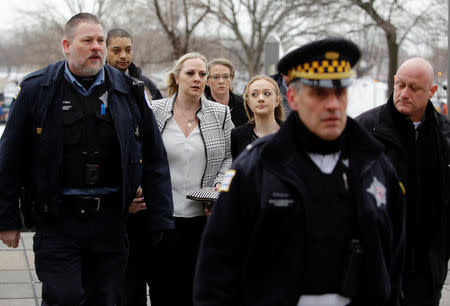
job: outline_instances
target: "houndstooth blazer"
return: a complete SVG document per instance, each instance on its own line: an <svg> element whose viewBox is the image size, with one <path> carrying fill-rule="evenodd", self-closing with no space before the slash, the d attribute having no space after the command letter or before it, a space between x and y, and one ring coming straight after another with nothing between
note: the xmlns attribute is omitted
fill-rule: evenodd
<svg viewBox="0 0 450 306"><path fill-rule="evenodd" d="M230 111L228 107L219 103L208 100L203 97L201 99L201 107L196 115L199 122L200 133L205 144L206 156L206 165L202 180L202 187L210 187L222 182L222 177L231 165L232 160L231 155L231 130L234 126L231 120ZM161 133L163 132L167 122L173 115L173 108L176 95L169 98L152 101L150 106L152 109Z"/></svg>

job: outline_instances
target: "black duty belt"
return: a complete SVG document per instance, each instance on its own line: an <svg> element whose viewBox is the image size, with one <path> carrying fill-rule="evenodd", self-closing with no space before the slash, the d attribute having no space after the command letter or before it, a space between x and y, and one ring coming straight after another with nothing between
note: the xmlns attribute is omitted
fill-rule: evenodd
<svg viewBox="0 0 450 306"><path fill-rule="evenodd" d="M66 196L62 198L62 206L63 210L69 211L75 215L81 217L87 216L108 208L120 206L120 202L117 193L116 196L110 196L112 195L95 197L89 196Z"/></svg>

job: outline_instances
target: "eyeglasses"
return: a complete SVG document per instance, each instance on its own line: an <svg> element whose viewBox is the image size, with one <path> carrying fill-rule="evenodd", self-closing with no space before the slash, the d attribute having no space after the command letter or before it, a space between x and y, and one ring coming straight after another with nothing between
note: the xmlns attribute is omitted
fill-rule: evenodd
<svg viewBox="0 0 450 306"><path fill-rule="evenodd" d="M209 76L215 81L220 81L218 80L222 78L224 81L228 81L231 77L229 74L219 75L218 74L216 75Z"/></svg>

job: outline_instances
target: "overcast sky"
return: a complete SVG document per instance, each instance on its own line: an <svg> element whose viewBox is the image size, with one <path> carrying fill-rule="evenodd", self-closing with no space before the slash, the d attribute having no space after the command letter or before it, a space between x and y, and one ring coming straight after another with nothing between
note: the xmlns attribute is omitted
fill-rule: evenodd
<svg viewBox="0 0 450 306"><path fill-rule="evenodd" d="M60 0L0 0L0 31L3 32L7 30L13 29L18 16L18 9L35 9L41 7L43 3L51 4L59 6L63 8L63 12L67 8L64 2ZM84 0L85 3L90 3L92 4L94 0Z"/></svg>
<svg viewBox="0 0 450 306"><path fill-rule="evenodd" d="M0 30L4 31L5 30L9 30L13 28L17 17L17 10L27 8L35 8L39 6L44 1L40 0L20 0L16 1L6 0L0 0L0 8L1 12L0 23ZM48 1L49 3L54 2L52 1Z"/></svg>

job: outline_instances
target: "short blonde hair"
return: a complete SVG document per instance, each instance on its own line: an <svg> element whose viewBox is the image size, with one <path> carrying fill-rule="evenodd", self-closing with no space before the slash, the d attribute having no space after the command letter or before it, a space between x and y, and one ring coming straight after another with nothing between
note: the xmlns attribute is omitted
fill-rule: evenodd
<svg viewBox="0 0 450 306"><path fill-rule="evenodd" d="M209 62L208 63L208 70L210 70L212 66L217 65L222 65L228 67L230 71L230 75L232 79L233 78L235 73L235 68L231 61L225 58L218 58L214 59Z"/></svg>
<svg viewBox="0 0 450 306"><path fill-rule="evenodd" d="M285 121L284 109L282 105L282 98L280 90L275 80L269 76L263 75L257 75L252 78L247 84L243 93L244 105L246 112L250 122L254 121L254 114L250 108L248 104L249 97L250 85L256 81L263 80L267 81L272 84L276 97L279 102L278 106L275 108L274 113L275 119L280 122Z"/></svg>
<svg viewBox="0 0 450 306"><path fill-rule="evenodd" d="M177 86L175 77L178 77L181 70L185 61L190 59L194 59L198 58L202 60L205 64L205 69L208 70L207 67L207 61L205 57L201 54L197 52L190 52L180 57L176 62L174 66L168 75L166 81L168 96L170 97L177 93L178 91L178 84Z"/></svg>

